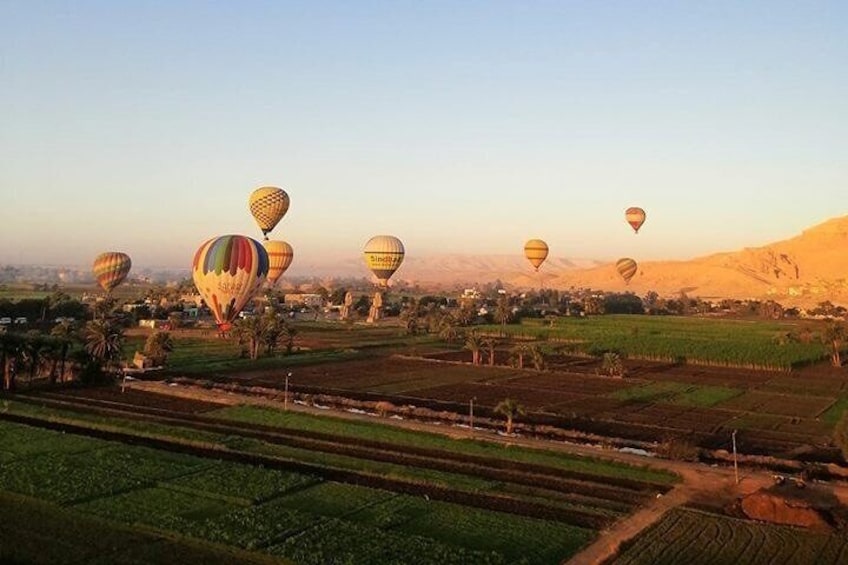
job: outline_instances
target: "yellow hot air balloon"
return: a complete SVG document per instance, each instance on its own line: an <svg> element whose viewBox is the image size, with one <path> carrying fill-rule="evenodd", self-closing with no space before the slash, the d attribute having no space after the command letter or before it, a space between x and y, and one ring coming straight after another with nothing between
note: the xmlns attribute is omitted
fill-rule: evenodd
<svg viewBox="0 0 848 565"><path fill-rule="evenodd" d="M626 209L625 214L625 218L637 235L640 228L645 221L646 217L646 213L642 208L636 207L631 207Z"/></svg>
<svg viewBox="0 0 848 565"><path fill-rule="evenodd" d="M256 189L250 196L249 201L249 209L263 233L267 241L267 233L272 231L289 209L290 201L288 194L280 188L267 186Z"/></svg>
<svg viewBox="0 0 848 565"><path fill-rule="evenodd" d="M268 254L269 262L269 270L267 278L269 286L273 287L292 262L293 258L293 249L287 242L275 240L270 240L263 243L264 248Z"/></svg>
<svg viewBox="0 0 848 565"><path fill-rule="evenodd" d="M97 256L93 264L93 271L98 284L108 293L124 281L131 268L131 259L127 254L120 252L104 252Z"/></svg>
<svg viewBox="0 0 848 565"><path fill-rule="evenodd" d="M382 286L387 286L388 281L401 264L403 260L405 253L404 247L401 241L396 237L388 235L379 235L371 238L366 244L364 248L364 256L367 267L371 270L378 279Z"/></svg>
<svg viewBox="0 0 848 565"><path fill-rule="evenodd" d="M542 239L532 239L527 241L524 247L525 256L530 262L532 264L536 271L538 271L541 265L546 259L549 250L547 245Z"/></svg>
<svg viewBox="0 0 848 565"><path fill-rule="evenodd" d="M262 286L266 279L269 269L268 255L261 243L248 237L240 235L225 235L205 241L195 253L192 266L192 276L197 289L214 315L221 331L227 331L235 317Z"/></svg>
<svg viewBox="0 0 848 565"><path fill-rule="evenodd" d="M616 268L619 274L624 280L627 285L635 274L638 267L636 262L630 258L621 258L616 263Z"/></svg>

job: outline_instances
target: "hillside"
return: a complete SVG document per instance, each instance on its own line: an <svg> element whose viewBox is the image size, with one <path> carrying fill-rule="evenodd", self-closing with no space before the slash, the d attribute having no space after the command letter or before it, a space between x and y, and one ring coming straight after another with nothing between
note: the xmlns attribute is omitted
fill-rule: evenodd
<svg viewBox="0 0 848 565"><path fill-rule="evenodd" d="M790 239L759 247L715 254L684 261L640 261L639 269L629 285L625 284L616 271L613 263L549 257L538 274L534 273L522 255L470 256L454 255L408 258L396 276L400 279L425 284L487 283L498 279L508 285L520 288L538 287L541 283L550 288L588 287L613 291L632 291L641 295L652 289L663 295L674 295L684 291L691 295L709 298L772 298L786 305L810 305L823 301L848 302L848 216L842 216L813 227Z"/></svg>

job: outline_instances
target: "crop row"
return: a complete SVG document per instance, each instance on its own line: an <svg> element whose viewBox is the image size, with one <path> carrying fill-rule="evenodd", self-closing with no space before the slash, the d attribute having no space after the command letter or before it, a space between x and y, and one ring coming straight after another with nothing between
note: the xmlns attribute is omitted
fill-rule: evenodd
<svg viewBox="0 0 848 565"><path fill-rule="evenodd" d="M472 562L513 562L523 559L530 563L555 562L571 554L595 535L591 531L556 522L494 512L426 499L421 493L403 495L366 487L302 479L247 465L217 462L133 446L117 446L105 441L89 440L103 444L93 451L104 455L96 460L77 459L75 467L63 466L54 477L32 472L54 454L30 456L17 471L30 477L29 495L51 499L53 491L69 492L80 482L75 478L92 472L95 466L107 465L113 473L97 477L104 486L98 491L63 501L78 511L127 524L138 524L248 549L257 549L299 559L320 547L325 557L349 556L354 562L426 562L437 556L449 563ZM265 487L258 489L259 500L246 496L237 501L236 478L221 486L217 480L228 473L243 480L255 480ZM124 484L116 474L125 467L125 453L143 470L143 482ZM68 435L39 429L41 436L58 444ZM1 422L0 429L13 434L17 431L31 433L30 428ZM106 454L118 457L118 465L109 465ZM540 533L545 537L541 543L533 538ZM9 488L5 475L0 485ZM176 461L177 467L162 472Z"/></svg>
<svg viewBox="0 0 848 565"><path fill-rule="evenodd" d="M631 542L624 545L619 555L613 562L617 565L690 563L748 563L752 564L789 563L813 563L824 565L845 563L848 558L848 537L841 533L828 534L811 532L782 526L740 520L691 510L676 509Z"/></svg>
<svg viewBox="0 0 848 565"><path fill-rule="evenodd" d="M782 343L774 337L792 330L793 326L783 324L694 319L674 319L643 316L603 316L584 319L558 319L553 326L532 321L518 326L487 326L484 331L503 332L515 338L536 339L570 342L573 349L589 354L612 350L622 352L631 357L673 361L680 360L711 365L778 369L785 370L822 359L825 353L821 343Z"/></svg>

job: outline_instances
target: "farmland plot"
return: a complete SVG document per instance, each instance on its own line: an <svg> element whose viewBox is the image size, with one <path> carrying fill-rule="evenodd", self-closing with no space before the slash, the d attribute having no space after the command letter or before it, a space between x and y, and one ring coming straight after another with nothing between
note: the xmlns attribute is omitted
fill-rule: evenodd
<svg viewBox="0 0 848 565"><path fill-rule="evenodd" d="M819 533L783 526L747 521L685 509L674 509L660 521L623 547L619 555L611 562L617 565L700 563L737 563L769 565L775 563L804 563L824 565L845 563L848 558L848 537L843 533Z"/></svg>

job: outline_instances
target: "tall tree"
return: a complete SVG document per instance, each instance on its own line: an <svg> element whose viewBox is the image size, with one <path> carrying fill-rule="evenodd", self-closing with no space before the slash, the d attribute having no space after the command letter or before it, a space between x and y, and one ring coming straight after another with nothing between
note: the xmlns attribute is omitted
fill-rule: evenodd
<svg viewBox="0 0 848 565"><path fill-rule="evenodd" d="M848 334L844 323L834 320L829 320L821 334L821 339L824 344L828 346L831 358L831 362L834 367L841 367L841 350Z"/></svg>
<svg viewBox="0 0 848 565"><path fill-rule="evenodd" d="M3 381L3 386L4 390L14 390L16 382L16 376L17 368L22 351L23 339L21 335L16 333L4 333L0 335L0 359L2 359Z"/></svg>
<svg viewBox="0 0 848 565"><path fill-rule="evenodd" d="M472 355L472 362L475 366L480 364L480 354L482 347L482 338L477 332L472 332L467 335L464 347L465 349L470 351Z"/></svg>
<svg viewBox="0 0 848 565"><path fill-rule="evenodd" d="M64 381L65 377L65 369L69 351L77 332L75 325L71 322L66 319L51 328L51 335L59 341L59 360L60 364L58 374L59 380ZM51 384L55 384L56 376L56 372L51 372Z"/></svg>
<svg viewBox="0 0 848 565"><path fill-rule="evenodd" d="M86 324L84 331L84 350L95 360L102 370L109 372L117 368L120 359L125 338L123 328L117 323L109 319L97 319Z"/></svg>
<svg viewBox="0 0 848 565"><path fill-rule="evenodd" d="M157 366L162 366L166 364L169 354L173 352L174 348L174 342L170 333L165 331L155 331L148 336L145 343L144 350L144 354L151 359L152 363Z"/></svg>
<svg viewBox="0 0 848 565"><path fill-rule="evenodd" d="M494 410L495 413L503 415L505 418L505 432L508 436L513 433L514 423L515 419L518 417L526 414L525 408L521 404L514 400L509 398L506 398L497 405Z"/></svg>

